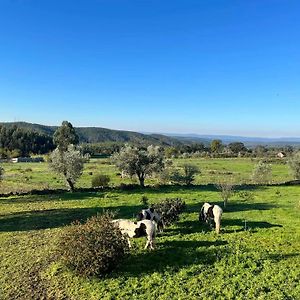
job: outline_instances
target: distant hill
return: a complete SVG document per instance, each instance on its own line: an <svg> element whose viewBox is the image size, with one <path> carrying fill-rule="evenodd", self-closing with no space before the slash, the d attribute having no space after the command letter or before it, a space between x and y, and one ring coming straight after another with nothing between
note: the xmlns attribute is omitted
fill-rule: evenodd
<svg viewBox="0 0 300 300"><path fill-rule="evenodd" d="M175 134L166 133L162 134L152 133L141 133L129 131L106 129L108 128L94 127L74 127L82 143L118 142L131 142L145 145L149 144L171 146L183 144L201 143L207 146L215 139L220 139L225 145L234 142L243 142L246 147L254 147L260 145L275 147L281 147L287 145L298 147L300 147L300 138L295 137L285 138L274 138L252 137L221 135L210 135L188 134ZM36 131L47 135L52 136L58 126L51 126L22 122L0 122L0 125L11 126L17 125L18 126L30 130Z"/></svg>
<svg viewBox="0 0 300 300"><path fill-rule="evenodd" d="M159 134L144 134L136 132L116 130L114 130L98 127L75 127L76 132L79 136L80 142L85 143L113 142L131 142L139 144L145 144L164 145L168 146L183 144L175 138ZM25 122L2 122L0 125L8 126L8 127L16 125L16 126L30 130L36 131L47 135L52 136L58 126L50 126L38 124L29 123Z"/></svg>
<svg viewBox="0 0 300 300"><path fill-rule="evenodd" d="M296 137L273 138L257 137L234 136L226 135L210 135L188 134L179 134L173 133L175 134L165 134L171 137L175 138L181 141L192 142L196 142L205 144L210 143L213 139L218 139L222 140L223 144L228 144L234 142L243 142L246 147L254 147L258 145L268 146L275 147L281 147L287 145L298 147L300 147L300 138Z"/></svg>

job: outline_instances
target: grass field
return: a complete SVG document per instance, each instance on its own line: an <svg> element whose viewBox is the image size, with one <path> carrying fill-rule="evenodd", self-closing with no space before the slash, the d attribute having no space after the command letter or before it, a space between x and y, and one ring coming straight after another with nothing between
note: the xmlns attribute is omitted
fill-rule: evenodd
<svg viewBox="0 0 300 300"><path fill-rule="evenodd" d="M117 188L103 192L83 193L78 192L39 196L31 195L0 198L0 299L173 299L300 299L300 186L268 186L240 188L229 201L228 208L224 212L222 222L222 233L218 236L198 221L198 214L201 204L206 201L221 204L219 195L214 186L204 184L215 182L224 176L231 176L236 183L248 182L254 163L247 159L223 160L205 160L199 159L192 162L199 165L203 173L197 177L197 185L189 188L176 186L152 187L130 191L123 191ZM134 240L132 253L118 269L105 278L81 278L68 269L55 258L55 247L57 239L64 230L64 226L77 219L83 220L105 209L116 210L119 217L132 218L141 207L140 199L144 194L153 203L169 197L180 197L187 202L187 206L178 223L168 228L157 237L157 248L153 252L142 250L145 242L143 238ZM1 189L41 188L45 185L51 188L63 187L63 182L55 175L48 172L46 164L20 164L16 165L4 165L7 174ZM92 160L86 167L78 186L85 187L91 186L89 172L111 174L113 186L120 183L116 170L105 160ZM286 165L279 163L273 165L273 182L282 182L290 179ZM187 160L176 160L175 164L181 165ZM30 177L26 182L25 176Z"/></svg>
<svg viewBox="0 0 300 300"><path fill-rule="evenodd" d="M60 176L50 171L47 163L21 163L15 164L11 163L7 163L2 165L5 169L5 179L2 184L0 182L0 193L7 193L11 191L28 191L34 189L46 189L65 188L65 184ZM176 159L173 163L174 167L179 167L185 163L190 163L198 166L202 173L196 176L195 184L202 184L215 183L225 178L229 179L234 183L238 184L249 183L253 168L258 161L244 158L238 159ZM131 183L134 181L129 178L125 178L121 180L119 171L110 163L109 159L92 159L85 166L83 174L76 185L78 187L91 187L91 180L93 175L99 173L110 175L112 187L121 183ZM277 183L284 182L292 179L287 167L286 162L278 159L272 165L272 182ZM146 184L154 184L158 183L158 179L146 179Z"/></svg>

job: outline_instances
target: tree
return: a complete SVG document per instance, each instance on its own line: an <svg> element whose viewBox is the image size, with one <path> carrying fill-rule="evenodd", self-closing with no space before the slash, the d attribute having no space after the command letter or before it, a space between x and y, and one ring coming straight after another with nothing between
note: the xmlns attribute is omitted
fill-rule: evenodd
<svg viewBox="0 0 300 300"><path fill-rule="evenodd" d="M139 181L141 186L144 187L144 182L146 177L152 175L152 174L161 172L165 167L165 163L163 153L159 146L150 146L146 149L141 149L127 145L126 145L119 152L113 155L112 160L117 167L122 171L126 173L130 176L136 175Z"/></svg>
<svg viewBox="0 0 300 300"><path fill-rule="evenodd" d="M67 151L61 152L58 147L53 151L51 155L50 154L49 165L50 169L59 174L63 176L67 184L71 191L74 191L74 186L79 177L82 175L83 167L85 159L82 155L79 150L76 150L74 145L69 145Z"/></svg>
<svg viewBox="0 0 300 300"><path fill-rule="evenodd" d="M232 195L234 191L233 188L233 184L227 181L223 181L216 185L216 186L219 191L224 203L224 208L226 208L229 199Z"/></svg>
<svg viewBox="0 0 300 300"><path fill-rule="evenodd" d="M223 144L222 146L222 141L218 139L214 140L211 143L211 151L214 152L219 153L221 151Z"/></svg>
<svg viewBox="0 0 300 300"><path fill-rule="evenodd" d="M272 166L262 161L259 161L254 167L252 174L252 180L257 183L260 184L270 183L272 176Z"/></svg>
<svg viewBox="0 0 300 300"><path fill-rule="evenodd" d="M61 126L56 130L53 136L53 141L60 151L67 151L69 145L71 144L75 145L79 143L79 138L75 131L75 130L71 123L67 121L63 121Z"/></svg>
<svg viewBox="0 0 300 300"><path fill-rule="evenodd" d="M268 150L265 146L259 145L255 147L253 151L254 152L256 156L260 157L264 157L267 154Z"/></svg>
<svg viewBox="0 0 300 300"><path fill-rule="evenodd" d="M298 152L296 152L288 162L289 167L292 174L294 178L294 179L299 180L300 178L300 151Z"/></svg>
<svg viewBox="0 0 300 300"><path fill-rule="evenodd" d="M0 184L3 179L4 169L4 167L3 169L0 165Z"/></svg>
<svg viewBox="0 0 300 300"><path fill-rule="evenodd" d="M247 151L247 149L243 143L241 142L236 142L228 144L228 148L234 153L238 154L238 153L243 151Z"/></svg>

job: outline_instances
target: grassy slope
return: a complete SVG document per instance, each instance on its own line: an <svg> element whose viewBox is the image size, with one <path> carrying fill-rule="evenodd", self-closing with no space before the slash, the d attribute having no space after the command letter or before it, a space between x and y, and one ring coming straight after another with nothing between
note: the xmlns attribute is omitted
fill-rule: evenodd
<svg viewBox="0 0 300 300"><path fill-rule="evenodd" d="M0 299L42 299L43 295L53 299L141 299L235 299L300 299L300 254L300 206L299 197L300 187L269 187L250 190L248 196L240 192L236 193L223 217L222 234L218 236L197 220L200 206L204 201L219 202L219 195L212 186L188 188L168 187L159 189L149 188L143 191L126 192L117 190L105 193L82 193L55 195L0 198ZM142 195L147 195L152 203L166 197L182 197L187 203L187 209L177 224L169 228L157 238L157 248L154 252L143 251L144 239L134 240L134 249L123 265L111 275L103 279L94 278L90 279L77 277L53 258L55 242L65 225L76 219L84 219L106 208L119 210L119 217L131 217L140 209L139 200ZM198 161L202 168L223 170L224 162L212 160L208 162ZM245 161L244 172L241 160L224 166L230 170L243 173L249 169L249 162ZM244 231L244 220L247 220L248 230Z"/></svg>

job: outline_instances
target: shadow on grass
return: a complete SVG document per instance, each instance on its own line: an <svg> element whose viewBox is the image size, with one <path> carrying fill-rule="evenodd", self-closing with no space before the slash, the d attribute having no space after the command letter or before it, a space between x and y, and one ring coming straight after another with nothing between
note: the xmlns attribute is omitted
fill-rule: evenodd
<svg viewBox="0 0 300 300"><path fill-rule="evenodd" d="M227 207L224 210L225 213L228 212L248 211L253 210L267 210L275 208L279 207L278 206L270 203L250 203L240 202L234 201L236 202L229 202ZM222 204L218 204L221 206L222 208Z"/></svg>
<svg viewBox="0 0 300 300"><path fill-rule="evenodd" d="M88 218L99 213L101 213L105 210L116 212L116 217L121 218L130 218L135 216L137 211L140 209L140 206L116 206L112 207L103 207L81 208L59 209L36 210L30 211L19 212L2 216L0 216L0 232L20 231L37 230L42 229L59 227L63 226L68 225L75 220L84 221Z"/></svg>
<svg viewBox="0 0 300 300"><path fill-rule="evenodd" d="M272 224L268 222L262 221L250 221L246 220L246 224L245 225L245 220L241 219L224 219L222 222L222 227L225 232L225 233L238 232L248 230L250 230L254 232L258 229L272 228L276 227L280 228L284 226L277 224ZM241 227L235 230L227 229L226 229L227 226L230 226Z"/></svg>
<svg viewBox="0 0 300 300"><path fill-rule="evenodd" d="M98 198L100 199L104 197L105 193L103 192L79 192L73 193L69 192L65 192L60 194L37 195L16 196L12 196L9 198L4 198L0 199L0 204L9 204L18 203L22 204L31 203L36 203L45 201L49 202L66 201L74 201L78 200L78 201L87 199L92 198Z"/></svg>
<svg viewBox="0 0 300 300"><path fill-rule="evenodd" d="M142 274L150 274L154 272L158 272L163 273L167 271L177 272L184 267L195 264L199 265L200 264L206 267L212 264L222 255L223 250L225 254L226 249L221 248L229 243L225 241L192 241L185 240L181 241L165 241L161 244L157 244L157 248L153 251L144 251L141 253L136 254L132 253L127 259L125 263L117 272L116 276L125 275L123 276L138 277ZM207 248L214 245L215 249Z"/></svg>
<svg viewBox="0 0 300 300"><path fill-rule="evenodd" d="M211 231L210 227L205 223L201 222L197 220L193 220L195 221L184 221L177 223L177 226L168 228L165 229L163 234L169 236L169 235L180 234L184 234L182 235L197 233L203 232L207 232Z"/></svg>
<svg viewBox="0 0 300 300"><path fill-rule="evenodd" d="M150 186L146 186L143 188L137 186L129 190L124 190L119 187L115 187L114 190L117 192L127 192L137 194L143 194L147 192L157 194L163 193L188 192L195 191L218 192L219 190L215 184L209 183L210 184L189 185L191 186L179 185L168 185ZM235 185L234 188L235 191L254 190L263 190L267 187L265 186L249 184L245 184L243 185Z"/></svg>

